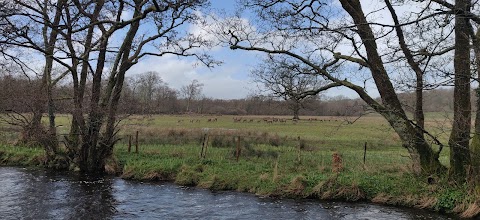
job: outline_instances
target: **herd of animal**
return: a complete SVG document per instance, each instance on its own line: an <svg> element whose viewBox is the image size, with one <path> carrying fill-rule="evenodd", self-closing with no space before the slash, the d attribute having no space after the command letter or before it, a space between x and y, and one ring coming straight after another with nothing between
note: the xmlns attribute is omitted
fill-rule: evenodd
<svg viewBox="0 0 480 220"><path fill-rule="evenodd" d="M291 119L272 117L254 118L240 117L233 117L233 122L236 123L255 123L253 122L261 123L263 122L268 124L279 123L287 123L287 121L291 121L294 123L298 123L299 119ZM199 119L190 119L188 120L184 119L180 119L176 122L180 123L184 123L182 122L188 121L191 123L198 123L202 121ZM322 119L313 118L303 119L306 121L311 121L309 122L316 121L336 121L338 120ZM218 118L214 117L212 118L208 118L207 117L206 122L217 122Z"/></svg>
<svg viewBox="0 0 480 220"><path fill-rule="evenodd" d="M287 119L281 118L270 117L258 118L254 119L252 118L234 117L233 120L234 123L240 122L249 123L255 122L259 123L263 122L268 123L272 123L276 122L285 123L287 122ZM295 122L298 121L295 119L291 119Z"/></svg>

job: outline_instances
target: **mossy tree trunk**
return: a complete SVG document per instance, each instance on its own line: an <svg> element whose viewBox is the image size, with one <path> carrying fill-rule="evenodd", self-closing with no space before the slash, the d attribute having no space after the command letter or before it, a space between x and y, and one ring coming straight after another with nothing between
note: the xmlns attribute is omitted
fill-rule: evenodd
<svg viewBox="0 0 480 220"><path fill-rule="evenodd" d="M57 80L52 80L52 75L54 60L55 46L57 42L58 34L57 28L61 20L61 16L65 1L64 0L60 0L51 5L49 1L37 2L42 10L41 15L43 20L42 35L43 44L38 47L44 48L43 49L45 61L40 84L36 92L36 98L32 105L33 115L31 122L26 128L25 134L23 137L25 142L34 142L44 147L46 154L47 163L55 161L58 151L58 141L55 120L55 109L52 90L54 86L64 75L59 76ZM43 127L41 120L46 109L49 125L47 129ZM53 20L50 20L51 12L52 8L54 12Z"/></svg>
<svg viewBox="0 0 480 220"><path fill-rule="evenodd" d="M476 185L480 185L480 86L475 89L475 93L477 97L476 104L475 102L476 108L476 112L474 126L474 132L472 140L470 144L471 162L471 174L470 178ZM477 30L477 32L472 38L475 58L475 62L477 71L477 80L480 80L480 30Z"/></svg>
<svg viewBox="0 0 480 220"><path fill-rule="evenodd" d="M438 154L435 153L423 136L423 131L415 127L408 119L396 94L393 86L379 54L375 36L363 12L360 1L340 0L342 6L352 18L357 28L357 31L365 47L368 60L367 64L370 70L381 97L383 108L376 105L373 101L367 102L371 106L378 112L383 115L402 140L402 144L409 152L417 170L427 173L436 173L441 172L445 169L438 159Z"/></svg>
<svg viewBox="0 0 480 220"><path fill-rule="evenodd" d="M469 22L469 18L460 13L455 15L455 42L454 65L455 74L454 83L454 114L452 130L449 138L450 154L450 173L451 179L460 182L465 182L467 175L467 169L469 169L471 159L469 145L470 140L471 118L470 84L471 73L470 66L470 43ZM456 9L466 12L470 11L471 4L470 0L456 0Z"/></svg>
<svg viewBox="0 0 480 220"><path fill-rule="evenodd" d="M102 93L102 78L107 56L109 39L109 35L102 36L96 69L93 75L90 103L87 120L83 119L83 115L78 114L73 119L73 123L76 123L75 128L81 131L79 135L74 134L70 135L79 137L70 142L70 149L72 153L74 163L77 165L81 172L90 173L104 173L106 161L113 155L113 147L117 139L115 130L116 118L116 114L126 72L132 65L132 62L129 56L132 48L133 42L140 25L140 20L131 23L128 33L125 38L120 52L116 55L116 61L110 73L105 90ZM102 0L97 5L96 15L98 15L103 4ZM82 91L78 91L78 99L83 98ZM136 17L140 16L141 11L136 11L133 16ZM105 125L105 129L102 133L102 125ZM75 112L81 112L81 109L76 109ZM76 106L81 107L80 103ZM85 124L80 123L84 120Z"/></svg>

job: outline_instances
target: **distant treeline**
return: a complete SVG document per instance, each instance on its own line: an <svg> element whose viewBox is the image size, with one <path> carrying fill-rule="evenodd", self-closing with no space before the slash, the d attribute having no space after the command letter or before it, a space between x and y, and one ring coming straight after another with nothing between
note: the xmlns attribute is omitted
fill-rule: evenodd
<svg viewBox="0 0 480 220"><path fill-rule="evenodd" d="M197 98L190 103L189 112L186 112L187 106L187 99L178 91L163 83L152 85L132 79L128 80L123 91L119 113L124 114L205 114L232 115L288 115L292 114L287 102L274 97L259 95L252 95L243 99L224 100L205 97ZM0 111L13 110L19 112L29 112L32 108L31 104L33 99L46 99L33 91L42 84L37 80L8 75L0 77ZM339 96L337 97L325 97L309 100L304 105L304 109L300 110L300 115L319 116L350 116L362 114L369 110L361 99L355 99ZM437 89L424 92L425 99L424 108L425 112L452 112L453 89ZM55 102L55 110L59 113L71 113L73 90L65 83L55 87L53 91ZM413 111L415 102L413 93L404 93L399 95L407 112ZM86 95L84 107L90 98Z"/></svg>

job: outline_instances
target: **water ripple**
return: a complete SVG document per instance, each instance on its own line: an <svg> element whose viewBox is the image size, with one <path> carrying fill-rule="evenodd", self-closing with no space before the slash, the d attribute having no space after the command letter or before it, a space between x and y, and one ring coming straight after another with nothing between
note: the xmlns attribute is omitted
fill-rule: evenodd
<svg viewBox="0 0 480 220"><path fill-rule="evenodd" d="M40 170L30 170L18 168L2 167L0 173L0 219L243 219L247 220L258 219L342 219L346 220L369 219L449 219L448 217L419 210L388 207L373 204L357 203L320 202L312 200L305 200L299 201L286 199L282 200L256 197L250 194L234 192L211 192L207 190L176 186L168 183L144 183L124 180L116 178L73 175L66 173L56 173Z"/></svg>

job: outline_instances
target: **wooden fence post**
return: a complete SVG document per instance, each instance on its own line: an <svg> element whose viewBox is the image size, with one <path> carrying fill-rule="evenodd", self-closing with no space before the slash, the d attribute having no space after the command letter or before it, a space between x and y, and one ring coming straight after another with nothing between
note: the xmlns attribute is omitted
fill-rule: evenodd
<svg viewBox="0 0 480 220"><path fill-rule="evenodd" d="M139 137L139 132L137 129L136 133L135 144L135 153L138 153L139 148L138 135Z"/></svg>
<svg viewBox="0 0 480 220"><path fill-rule="evenodd" d="M207 133L206 139L204 151L203 157L205 160L207 151L209 141L209 137L210 137Z"/></svg>
<svg viewBox="0 0 480 220"><path fill-rule="evenodd" d="M206 156L207 149L209 140L209 135L206 133L205 132L203 139L201 150L201 155L200 153L201 158L205 158Z"/></svg>
<svg viewBox="0 0 480 220"><path fill-rule="evenodd" d="M366 158L367 146L367 142L365 142L364 147L364 151L363 162L365 168Z"/></svg>
<svg viewBox="0 0 480 220"><path fill-rule="evenodd" d="M132 138L131 134L130 136L129 134L128 148L127 150L129 154L131 152Z"/></svg>
<svg viewBox="0 0 480 220"><path fill-rule="evenodd" d="M201 147L200 158L203 158L203 153L205 145L206 138L207 134L204 134L202 141Z"/></svg>
<svg viewBox="0 0 480 220"><path fill-rule="evenodd" d="M241 148L240 145L241 139L240 141L241 137L239 136L237 137L236 150L236 160L238 163L241 152Z"/></svg>
<svg viewBox="0 0 480 220"><path fill-rule="evenodd" d="M301 146L302 148L301 144L302 145L301 141L302 143L300 136L297 137L298 141L297 156L297 162L300 163L301 163Z"/></svg>

